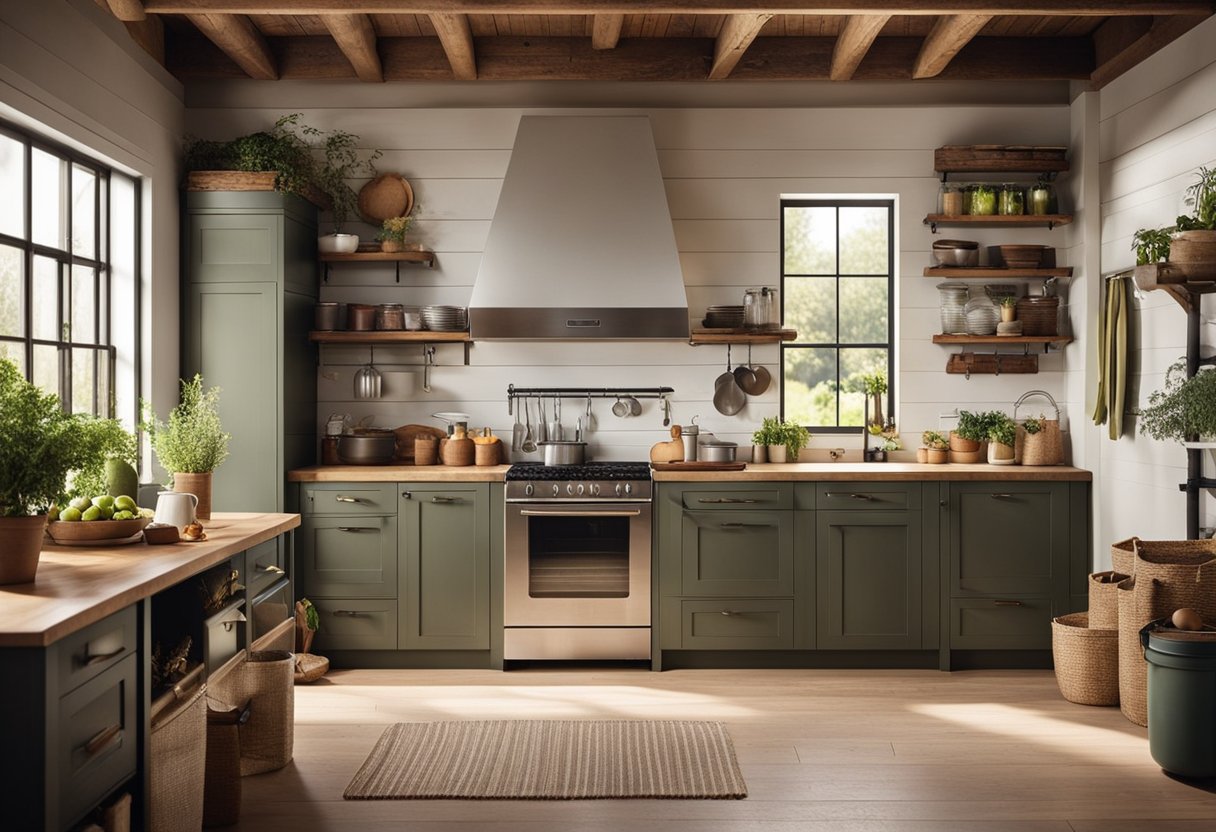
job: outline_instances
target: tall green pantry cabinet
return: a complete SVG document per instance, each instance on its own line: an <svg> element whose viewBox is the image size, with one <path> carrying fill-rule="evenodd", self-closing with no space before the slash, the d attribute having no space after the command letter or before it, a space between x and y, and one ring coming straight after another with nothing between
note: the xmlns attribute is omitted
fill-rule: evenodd
<svg viewBox="0 0 1216 832"><path fill-rule="evenodd" d="M213 485L214 511L285 511L285 472L315 462L316 424L316 349L307 339L317 298L316 207L299 197L274 192L210 191L185 193L183 214L182 377L202 373L206 385L221 387L220 408L223 426L231 435L228 457L215 473Z"/></svg>

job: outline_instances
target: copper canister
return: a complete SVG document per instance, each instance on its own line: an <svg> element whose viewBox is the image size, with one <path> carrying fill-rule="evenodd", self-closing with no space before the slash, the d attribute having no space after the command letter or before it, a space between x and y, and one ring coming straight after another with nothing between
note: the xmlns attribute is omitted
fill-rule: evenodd
<svg viewBox="0 0 1216 832"><path fill-rule="evenodd" d="M369 331L374 329L375 321L376 307L369 304L352 304L347 304L347 329L353 331Z"/></svg>
<svg viewBox="0 0 1216 832"><path fill-rule="evenodd" d="M315 305L314 322L314 329L320 331L334 331L339 329L341 304L334 302L320 302Z"/></svg>
<svg viewBox="0 0 1216 832"><path fill-rule="evenodd" d="M402 304L381 304L376 308L375 326L376 330L392 330L396 331L405 329L405 321L404 308Z"/></svg>
<svg viewBox="0 0 1216 832"><path fill-rule="evenodd" d="M321 463L324 465L336 465L341 463L338 454L339 435L327 435L322 438L321 455Z"/></svg>

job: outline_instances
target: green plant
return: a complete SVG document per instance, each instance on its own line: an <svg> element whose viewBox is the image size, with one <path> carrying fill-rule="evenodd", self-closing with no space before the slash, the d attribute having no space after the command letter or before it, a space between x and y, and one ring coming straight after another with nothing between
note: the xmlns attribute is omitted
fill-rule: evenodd
<svg viewBox="0 0 1216 832"><path fill-rule="evenodd" d="M926 431L922 433L922 443L924 447L931 449L943 450L948 448L948 438L940 432L934 431Z"/></svg>
<svg viewBox="0 0 1216 832"><path fill-rule="evenodd" d="M293 113L279 118L269 130L255 132L226 141L214 141L188 136L184 147L184 164L186 170L228 170L252 172L275 172L274 188L279 191L303 196L313 181L316 166L307 137L320 132L300 123L301 113Z"/></svg>
<svg viewBox="0 0 1216 832"><path fill-rule="evenodd" d="M1185 360L1179 360L1167 370L1164 388L1150 394L1148 407L1140 411L1138 421L1144 432L1155 439L1185 441L1194 437L1216 437L1216 371L1202 370L1190 379L1186 378Z"/></svg>
<svg viewBox="0 0 1216 832"><path fill-rule="evenodd" d="M790 421L781 422L779 444L785 444L790 461L796 461L800 450L808 445L811 437L808 430L801 425Z"/></svg>
<svg viewBox="0 0 1216 832"><path fill-rule="evenodd" d="M315 607L310 600L306 598L301 598L299 603L303 608L305 612L305 625L309 630L316 631L319 629L319 614Z"/></svg>
<svg viewBox="0 0 1216 832"><path fill-rule="evenodd" d="M879 371L872 373L861 373L856 378L856 384L865 395L880 395L885 394L888 390L888 382L885 372Z"/></svg>
<svg viewBox="0 0 1216 832"><path fill-rule="evenodd" d="M375 175L374 161L382 155L380 150L373 151L365 158L361 158L357 143L359 137L338 129L329 132L315 131L309 135L323 136L320 146L323 162L318 165L313 182L329 199L334 233L338 233L341 227L357 208L357 195L347 182L348 179Z"/></svg>
<svg viewBox="0 0 1216 832"><path fill-rule="evenodd" d="M70 472L92 469L104 465L108 438L122 427L112 420L64 412L58 397L44 392L27 381L13 362L3 358L0 362L0 516L17 517L41 514L57 503L65 494L65 484Z"/></svg>
<svg viewBox="0 0 1216 832"><path fill-rule="evenodd" d="M902 444L898 437L894 436L887 436L879 447L880 450L887 452L896 451L902 449Z"/></svg>
<svg viewBox="0 0 1216 832"><path fill-rule="evenodd" d="M990 416L988 427L987 439L993 442L1011 447L1015 444L1016 436L1016 424L1010 416L1000 411L993 411L986 415Z"/></svg>
<svg viewBox="0 0 1216 832"><path fill-rule="evenodd" d="M161 465L171 473L204 473L213 471L227 455L230 435L223 431L218 412L219 388L203 390L201 375L196 374L191 381L181 380L181 401L171 412L167 424L158 421L150 403L141 400L143 416L141 429L148 433L153 448Z"/></svg>
<svg viewBox="0 0 1216 832"><path fill-rule="evenodd" d="M138 440L134 434L126 430L115 420L103 420L95 429L93 441L98 445L101 456L98 460L82 467L73 474L67 493L70 497L81 496L90 497L107 493L108 481L106 470L106 461L113 459L118 459L135 466L138 460ZM126 496L136 497L135 493Z"/></svg>
<svg viewBox="0 0 1216 832"><path fill-rule="evenodd" d="M1004 307L1015 308L1018 300L1015 296L1005 296L1000 299L1000 305Z"/></svg>
<svg viewBox="0 0 1216 832"><path fill-rule="evenodd" d="M376 235L376 239L382 241L390 241L403 242L406 233L411 225L414 217L410 216L388 218L383 221L381 229Z"/></svg>
<svg viewBox="0 0 1216 832"><path fill-rule="evenodd" d="M1164 262L1168 257L1171 239L1175 227L1167 227L1156 229L1138 229L1133 236L1131 249L1136 252L1137 265L1145 265L1153 263Z"/></svg>
<svg viewBox="0 0 1216 832"><path fill-rule="evenodd" d="M783 436L782 423L778 417L767 417L763 419L761 427L753 433L752 439L753 445L763 445L767 446L784 444Z"/></svg>
<svg viewBox="0 0 1216 832"><path fill-rule="evenodd" d="M1038 434L1043 429L1045 417L1042 413L1039 417L1029 417L1023 421L1022 426L1025 432L1030 435Z"/></svg>
<svg viewBox="0 0 1216 832"><path fill-rule="evenodd" d="M992 426L997 417L1005 415L997 411L991 411L975 413L967 411L960 411L957 427L954 429L954 433L961 438L977 442L987 441Z"/></svg>
<svg viewBox="0 0 1216 832"><path fill-rule="evenodd" d="M1176 225L1178 231L1195 230L1216 230L1216 168L1211 169L1201 166L1196 173L1197 181L1188 187L1186 203L1194 207L1194 213L1190 215L1182 215L1177 218Z"/></svg>

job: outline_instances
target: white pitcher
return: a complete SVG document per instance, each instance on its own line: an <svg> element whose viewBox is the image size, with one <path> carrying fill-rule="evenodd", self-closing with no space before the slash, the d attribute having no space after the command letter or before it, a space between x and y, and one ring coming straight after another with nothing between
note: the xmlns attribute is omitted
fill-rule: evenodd
<svg viewBox="0 0 1216 832"><path fill-rule="evenodd" d="M154 517L154 522L176 526L180 530L195 522L198 500L197 496L191 493L168 491L160 491L157 496L157 502Z"/></svg>

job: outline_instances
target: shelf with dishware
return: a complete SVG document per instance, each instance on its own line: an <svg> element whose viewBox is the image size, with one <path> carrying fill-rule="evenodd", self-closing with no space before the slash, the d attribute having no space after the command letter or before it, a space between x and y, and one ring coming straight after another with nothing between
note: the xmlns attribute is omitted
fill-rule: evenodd
<svg viewBox="0 0 1216 832"><path fill-rule="evenodd" d="M1014 227L1045 227L1050 230L1055 227L1071 224L1075 218L1071 214L1003 215L996 214L986 215L956 215L935 213L926 215L923 222L930 227L931 233L936 233L938 226Z"/></svg>
<svg viewBox="0 0 1216 832"><path fill-rule="evenodd" d="M314 330L309 332L309 342L323 344L366 345L435 343L472 342L470 333L466 331L457 332L422 330L379 330L357 331L342 330L334 331L320 331Z"/></svg>
<svg viewBox="0 0 1216 832"><path fill-rule="evenodd" d="M735 328L692 328L689 341L690 345L754 344L769 344L796 340L797 332L791 329L757 329Z"/></svg>
<svg viewBox="0 0 1216 832"><path fill-rule="evenodd" d="M427 250L405 250L397 252L373 251L345 253L321 253L317 256L324 267L323 279L328 282L331 266L336 263L344 264L357 263L376 263L393 262L396 268L396 280L399 284L401 274L400 269L402 264L423 266L433 269L435 262L435 252Z"/></svg>
<svg viewBox="0 0 1216 832"><path fill-rule="evenodd" d="M969 267L957 267L940 266L936 267L925 267L922 274L926 277L970 279L1017 278L1038 279L1072 277L1073 267L1043 268L1034 267L1030 268L1001 266Z"/></svg>
<svg viewBox="0 0 1216 832"><path fill-rule="evenodd" d="M950 345L1022 345L1028 347L1034 345L1042 345L1045 351L1052 346L1061 347L1074 340L1069 336L1056 335L1028 336L973 335L955 334L933 334L932 339L933 344Z"/></svg>

